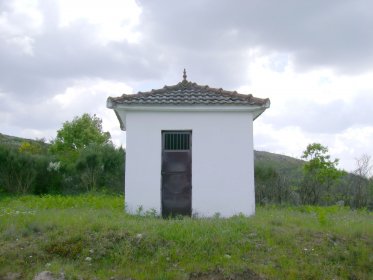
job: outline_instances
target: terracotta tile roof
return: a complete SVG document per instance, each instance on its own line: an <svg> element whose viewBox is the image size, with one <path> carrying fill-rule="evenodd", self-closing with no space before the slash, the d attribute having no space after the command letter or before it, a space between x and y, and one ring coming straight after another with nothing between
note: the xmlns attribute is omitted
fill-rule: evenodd
<svg viewBox="0 0 373 280"><path fill-rule="evenodd" d="M235 91L227 91L222 89L212 88L208 86L202 86L186 80L184 75L184 80L176 85L170 86L165 86L160 89L154 89L148 92L139 92L136 94L129 95L125 94L119 97L109 97L107 101L114 105L124 104L125 105L205 105L237 105L260 106L269 106L269 98L263 99L254 97L251 95L240 94Z"/></svg>

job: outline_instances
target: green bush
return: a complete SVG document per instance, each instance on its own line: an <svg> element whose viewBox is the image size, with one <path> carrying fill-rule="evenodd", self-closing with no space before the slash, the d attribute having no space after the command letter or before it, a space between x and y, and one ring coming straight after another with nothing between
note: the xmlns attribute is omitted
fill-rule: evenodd
<svg viewBox="0 0 373 280"><path fill-rule="evenodd" d="M11 193L17 193L24 194L32 191L33 183L37 173L36 166L36 159L33 155L26 153L21 153L16 149L12 147L5 145L0 145L0 185L7 191Z"/></svg>
<svg viewBox="0 0 373 280"><path fill-rule="evenodd" d="M123 192L124 182L124 163L125 151L121 148L116 148L111 144L100 145L96 144L90 144L86 147L76 150L76 160L68 162L63 162L59 155L52 153L38 143L24 142L18 146L6 144L0 144L0 192L19 194L40 194L77 193L89 191L103 190L114 193Z"/></svg>
<svg viewBox="0 0 373 280"><path fill-rule="evenodd" d="M100 187L106 187L112 190L122 190L123 188L124 153L123 149L117 149L111 145L103 145L91 144L80 151L76 164L76 173L80 180L81 187L88 191L96 191Z"/></svg>

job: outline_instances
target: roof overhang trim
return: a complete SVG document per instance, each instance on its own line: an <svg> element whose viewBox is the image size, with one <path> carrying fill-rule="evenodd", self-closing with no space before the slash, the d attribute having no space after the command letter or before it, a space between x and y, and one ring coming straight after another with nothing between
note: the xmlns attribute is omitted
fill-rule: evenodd
<svg viewBox="0 0 373 280"><path fill-rule="evenodd" d="M133 105L119 104L114 102L109 98L107 101L107 108L113 109L120 123L121 130L126 130L126 113L129 112L245 112L253 114L253 120L260 116L266 109L270 107L270 103L269 99L264 105L252 105L248 106L242 105L153 105L155 104L147 105Z"/></svg>

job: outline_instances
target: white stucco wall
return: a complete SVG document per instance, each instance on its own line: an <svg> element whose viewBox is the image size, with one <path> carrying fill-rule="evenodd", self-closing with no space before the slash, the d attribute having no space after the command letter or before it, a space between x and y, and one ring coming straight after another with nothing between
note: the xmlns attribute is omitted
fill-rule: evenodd
<svg viewBox="0 0 373 280"><path fill-rule="evenodd" d="M131 212L135 212L141 205L145 211L154 208L161 214L161 130L192 130L192 212L201 216L211 216L218 212L226 217L241 213L251 216L255 211L255 205L253 163L253 116L247 112L138 112L128 111L126 115L127 144L126 149L126 183L125 197L127 209ZM119 111L119 115L124 118L124 112Z"/></svg>

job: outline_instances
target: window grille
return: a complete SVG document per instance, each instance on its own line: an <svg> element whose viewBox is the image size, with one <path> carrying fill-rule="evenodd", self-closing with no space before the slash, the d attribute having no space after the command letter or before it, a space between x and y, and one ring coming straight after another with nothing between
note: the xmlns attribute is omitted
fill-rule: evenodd
<svg viewBox="0 0 373 280"><path fill-rule="evenodd" d="M163 143L164 147L163 145L164 150L189 150L190 148L190 137L191 133L187 131L181 131L179 132L173 131L171 132L163 132L163 138L164 136Z"/></svg>

